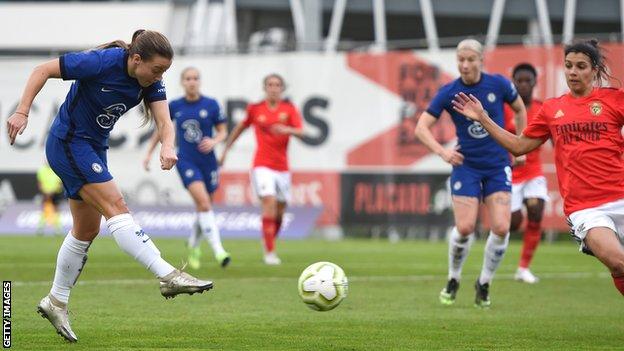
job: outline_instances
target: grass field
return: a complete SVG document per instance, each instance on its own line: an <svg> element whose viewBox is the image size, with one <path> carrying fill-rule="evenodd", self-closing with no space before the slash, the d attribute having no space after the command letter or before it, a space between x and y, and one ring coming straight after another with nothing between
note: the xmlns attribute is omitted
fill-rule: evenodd
<svg viewBox="0 0 624 351"><path fill-rule="evenodd" d="M578 253L572 243L543 244L539 249L532 268L543 280L532 286L512 281L520 243L513 241L491 289L492 308L484 310L473 307L474 290L472 285L481 267L483 241L476 242L464 269L464 277L455 306L445 307L438 304L437 295L446 282L446 244L415 241L392 244L385 241L349 240L338 242L310 241L288 241L277 244L284 263L276 268L261 264L259 241L226 241L225 245L233 255L233 264L224 271L209 260L195 275L215 280L215 288L208 293L165 300L159 293L157 282L149 273L119 250L107 235L92 244L88 262L78 284L72 291L70 306L72 325L80 340L77 344L66 344L54 331L50 324L35 313L36 303L49 291L57 251L63 238L37 237L0 237L0 278L13 281L13 350L118 350L135 349L186 350L203 349L226 350L600 350L622 349L624 345L624 299L614 288L610 277L596 260ZM349 296L335 311L315 313L299 301L296 284L299 273L309 264L321 260L333 261L343 267L350 281ZM180 264L186 253L182 240L156 239L163 256L176 266Z"/></svg>

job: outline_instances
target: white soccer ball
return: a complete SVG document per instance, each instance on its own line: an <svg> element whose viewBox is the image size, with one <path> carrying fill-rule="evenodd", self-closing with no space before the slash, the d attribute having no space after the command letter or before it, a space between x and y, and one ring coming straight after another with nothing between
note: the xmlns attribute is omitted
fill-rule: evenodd
<svg viewBox="0 0 624 351"><path fill-rule="evenodd" d="M320 311L328 311L333 309L338 306L347 295L348 287L348 280L343 271L338 265L328 262L317 262L307 267L302 273L299 278L298 285L299 294L304 303L313 310Z"/></svg>

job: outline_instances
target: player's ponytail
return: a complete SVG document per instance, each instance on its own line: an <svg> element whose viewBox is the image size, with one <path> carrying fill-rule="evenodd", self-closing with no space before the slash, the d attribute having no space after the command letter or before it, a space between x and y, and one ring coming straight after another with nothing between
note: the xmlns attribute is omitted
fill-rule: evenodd
<svg viewBox="0 0 624 351"><path fill-rule="evenodd" d="M616 80L621 85L620 81L616 78L612 76L608 67L606 57L605 59L604 50L596 39L590 39L588 40L577 41L565 47L564 54L566 56L570 53L581 53L587 56L590 60L592 66L597 72L595 79L598 86L602 86L604 83L608 84L610 80Z"/></svg>

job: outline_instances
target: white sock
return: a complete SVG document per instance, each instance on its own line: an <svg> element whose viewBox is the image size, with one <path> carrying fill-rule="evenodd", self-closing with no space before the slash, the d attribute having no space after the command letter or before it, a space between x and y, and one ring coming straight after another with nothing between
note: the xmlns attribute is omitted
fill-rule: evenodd
<svg viewBox="0 0 624 351"><path fill-rule="evenodd" d="M160 252L147 234L144 233L140 226L135 223L132 217L129 213L125 213L109 218L106 223L109 230L120 248L125 252L143 265L159 278L163 277L175 270L173 266L160 257Z"/></svg>
<svg viewBox="0 0 624 351"><path fill-rule="evenodd" d="M203 235L207 240L212 248L215 255L221 254L225 252L221 242L219 230L216 224L216 220L213 210L205 212L199 212L198 215L199 225L201 229Z"/></svg>
<svg viewBox="0 0 624 351"><path fill-rule="evenodd" d="M87 260L87 251L92 241L83 241L76 239L70 231L65 238L58 252L56 267L53 283L50 294L62 303L67 304L69 299L70 291L75 284Z"/></svg>
<svg viewBox="0 0 624 351"><path fill-rule="evenodd" d="M459 281L461 278L461 274L464 263L469 253L472 244L474 240L474 236L471 232L468 236L464 236L459 233L456 227L453 227L449 239L448 260L449 266L448 279L455 279Z"/></svg>
<svg viewBox="0 0 624 351"><path fill-rule="evenodd" d="M191 233L188 240L188 244L190 248L194 248L200 245L200 238L202 234L199 225L198 219L196 218L193 224L191 229Z"/></svg>
<svg viewBox="0 0 624 351"><path fill-rule="evenodd" d="M482 285L491 281L505 254L509 240L509 233L506 234L505 237L501 237L495 234L490 231L485 247L483 265L479 279L479 283Z"/></svg>

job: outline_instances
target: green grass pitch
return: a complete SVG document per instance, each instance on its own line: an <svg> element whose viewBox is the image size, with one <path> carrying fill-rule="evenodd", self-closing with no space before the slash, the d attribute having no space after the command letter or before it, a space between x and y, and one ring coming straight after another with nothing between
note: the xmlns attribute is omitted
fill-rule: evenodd
<svg viewBox="0 0 624 351"><path fill-rule="evenodd" d="M481 266L484 241L476 242L466 264L456 304L449 307L439 305L438 294L445 283L447 264L447 244L409 241L392 244L386 241L352 240L329 242L310 240L277 242L283 265L276 267L262 265L260 241L242 240L226 241L225 246L233 255L232 265L223 271L212 259L204 242L204 266L191 274L214 280L215 288L206 293L166 300L159 294L157 281L142 267L124 254L106 234L90 247L89 259L77 286L72 290L70 304L72 326L79 338L78 344L68 345L53 330L50 324L35 312L36 303L49 291L61 237L0 237L0 278L13 281L12 350L127 350L131 349L188 350L577 350L614 350L624 348L624 300L614 287L606 269L593 258L580 254L572 242L542 244L538 249L532 269L542 280L534 286L512 281L521 243L513 241L491 288L492 307L488 310L475 309L473 284ZM311 263L323 260L334 262L344 269L349 279L349 295L337 309L327 312L313 312L299 300L296 284L300 272ZM186 253L183 239L154 239L164 257L174 265L181 265Z"/></svg>

